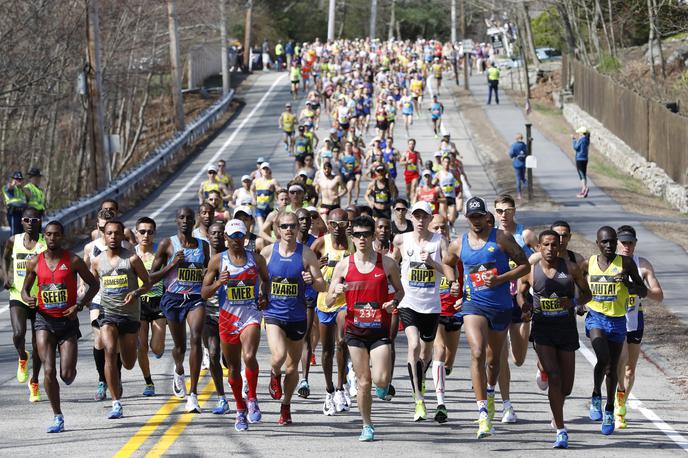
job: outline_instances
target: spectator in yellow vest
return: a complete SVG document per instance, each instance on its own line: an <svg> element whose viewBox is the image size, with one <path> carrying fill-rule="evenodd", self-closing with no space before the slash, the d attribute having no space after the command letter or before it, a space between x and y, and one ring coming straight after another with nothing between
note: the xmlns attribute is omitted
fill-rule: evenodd
<svg viewBox="0 0 688 458"><path fill-rule="evenodd" d="M487 71L487 77L489 89L488 99L487 104L490 105L492 98L492 93L494 92L496 104L499 104L498 86L499 82L500 72L497 67L495 62L492 62L491 67Z"/></svg>
<svg viewBox="0 0 688 458"><path fill-rule="evenodd" d="M23 188L27 201L28 207L37 210L42 217L45 212L46 207L45 204L45 192L40 186L42 176L40 170L34 167L28 173L28 178L29 182Z"/></svg>
<svg viewBox="0 0 688 458"><path fill-rule="evenodd" d="M22 187L24 181L23 174L19 171L15 171L10 180L2 189L3 196L7 210L7 219L11 231L11 235L15 235L23 232L23 228L21 222L22 214L27 205L27 201L26 196Z"/></svg>

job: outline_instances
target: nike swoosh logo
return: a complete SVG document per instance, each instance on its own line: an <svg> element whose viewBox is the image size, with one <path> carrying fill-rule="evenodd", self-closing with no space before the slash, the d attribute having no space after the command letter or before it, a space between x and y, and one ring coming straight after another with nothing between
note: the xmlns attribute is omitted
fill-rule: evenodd
<svg viewBox="0 0 688 458"><path fill-rule="evenodd" d="M377 278L381 277L384 275L382 274L375 274L374 277Z"/></svg>

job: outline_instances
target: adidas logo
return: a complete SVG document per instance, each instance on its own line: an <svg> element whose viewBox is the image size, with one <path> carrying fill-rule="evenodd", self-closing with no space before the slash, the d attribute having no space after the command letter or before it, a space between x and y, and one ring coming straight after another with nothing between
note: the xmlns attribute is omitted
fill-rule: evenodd
<svg viewBox="0 0 688 458"><path fill-rule="evenodd" d="M556 292L553 292L550 296L550 298L555 299L559 298L558 297L558 294L557 296Z"/></svg>
<svg viewBox="0 0 688 458"><path fill-rule="evenodd" d="M64 271L64 270L68 270L67 266L64 264L62 264L59 268L59 270Z"/></svg>
<svg viewBox="0 0 688 458"><path fill-rule="evenodd" d="M416 267L419 269L427 269L427 267L425 263L421 263Z"/></svg>
<svg viewBox="0 0 688 458"><path fill-rule="evenodd" d="M607 282L607 279L603 276L601 276L598 280L598 282Z"/></svg>
<svg viewBox="0 0 688 458"><path fill-rule="evenodd" d="M50 284L48 287L49 290L54 291L58 290L59 289L58 285L54 284Z"/></svg>
<svg viewBox="0 0 688 458"><path fill-rule="evenodd" d="M479 271L485 271L487 270L485 266L481 265L478 270Z"/></svg>
<svg viewBox="0 0 688 458"><path fill-rule="evenodd" d="M563 273L564 272L560 272L557 274L557 278L567 278L567 274Z"/></svg>
<svg viewBox="0 0 688 458"><path fill-rule="evenodd" d="M114 269L111 274L112 276L116 276L120 274L119 273L117 269Z"/></svg>
<svg viewBox="0 0 688 458"><path fill-rule="evenodd" d="M194 263L192 263L188 265L188 268L191 269L196 269L196 267Z"/></svg>
<svg viewBox="0 0 688 458"><path fill-rule="evenodd" d="M287 278L283 278L281 282L281 283L288 284L289 282Z"/></svg>
<svg viewBox="0 0 688 458"><path fill-rule="evenodd" d="M239 281L239 283L237 283L237 287L241 287L245 286L244 282L243 281Z"/></svg>

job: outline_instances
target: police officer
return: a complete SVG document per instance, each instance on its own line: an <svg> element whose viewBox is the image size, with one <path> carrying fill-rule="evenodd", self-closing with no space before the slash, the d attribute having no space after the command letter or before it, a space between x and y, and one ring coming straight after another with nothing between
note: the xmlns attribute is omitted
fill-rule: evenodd
<svg viewBox="0 0 688 458"><path fill-rule="evenodd" d="M26 195L22 187L24 178L21 171L15 171L7 185L3 186L2 191L4 200L7 207L7 218L11 231L11 235L15 235L24 232L21 223L22 214L27 205L27 200Z"/></svg>
<svg viewBox="0 0 688 458"><path fill-rule="evenodd" d="M29 184L24 185L23 190L26 196L28 207L36 210L43 216L45 209L45 191L40 187L40 183L42 176L40 170L34 167L28 173Z"/></svg>
<svg viewBox="0 0 688 458"><path fill-rule="evenodd" d="M487 77L489 89L488 99L487 104L490 105L492 98L492 93L494 92L496 104L499 104L498 86L499 82L500 72L497 67L495 62L492 62L491 67L487 71Z"/></svg>

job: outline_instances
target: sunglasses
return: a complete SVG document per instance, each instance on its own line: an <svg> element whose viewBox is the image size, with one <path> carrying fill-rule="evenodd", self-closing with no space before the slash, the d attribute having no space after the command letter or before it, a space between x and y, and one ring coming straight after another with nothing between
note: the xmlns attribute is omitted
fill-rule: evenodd
<svg viewBox="0 0 688 458"><path fill-rule="evenodd" d="M25 223L37 224L37 223L41 222L41 219L39 218L33 218L25 217L21 220Z"/></svg>
<svg viewBox="0 0 688 458"><path fill-rule="evenodd" d="M495 209L495 212L499 215L507 213L513 213L515 210L515 208L511 207L510 208L500 209Z"/></svg>
<svg viewBox="0 0 688 458"><path fill-rule="evenodd" d="M372 232L370 231L355 231L357 232L352 232L352 237L354 238L361 239L366 238L372 236Z"/></svg>
<svg viewBox="0 0 688 458"><path fill-rule="evenodd" d="M347 221L336 221L332 220L334 221L329 221L329 225L333 227L346 228L349 224L349 222Z"/></svg>
<svg viewBox="0 0 688 458"><path fill-rule="evenodd" d="M409 209L403 207L400 207L393 209L398 212L405 212Z"/></svg>
<svg viewBox="0 0 688 458"><path fill-rule="evenodd" d="M105 225L101 226L98 226L98 228L100 232L104 232L105 226Z"/></svg>
<svg viewBox="0 0 688 458"><path fill-rule="evenodd" d="M241 239L246 235L240 232L235 232L235 233L228 235L228 238L234 240Z"/></svg>
<svg viewBox="0 0 688 458"><path fill-rule="evenodd" d="M291 191L291 190L287 192L290 194L303 193L304 191L299 190Z"/></svg>
<svg viewBox="0 0 688 458"><path fill-rule="evenodd" d="M153 230L137 230L138 234L143 235L154 235L155 231Z"/></svg>
<svg viewBox="0 0 688 458"><path fill-rule="evenodd" d="M286 224L281 224L280 223L279 228L284 230L291 229L295 229L297 225L292 223L290 224L288 224L284 223Z"/></svg>
<svg viewBox="0 0 688 458"><path fill-rule="evenodd" d="M208 171L208 175L209 174L213 175L217 173L218 172L212 171Z"/></svg>

